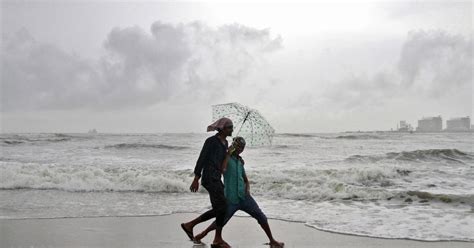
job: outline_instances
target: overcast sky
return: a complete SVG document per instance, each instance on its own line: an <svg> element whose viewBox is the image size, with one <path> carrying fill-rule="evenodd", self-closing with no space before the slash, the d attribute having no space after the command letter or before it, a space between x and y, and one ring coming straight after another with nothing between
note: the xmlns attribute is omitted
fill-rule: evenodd
<svg viewBox="0 0 474 248"><path fill-rule="evenodd" d="M417 120L424 116L441 115L444 120L460 116L473 116L472 2L401 1L284 3L261 2L225 3L137 1L1 1L1 132L85 132L94 127L100 132L204 132L211 119L211 104L238 102L259 110L278 132L334 132L350 130L389 130L396 127L398 121L405 120L415 126Z"/></svg>

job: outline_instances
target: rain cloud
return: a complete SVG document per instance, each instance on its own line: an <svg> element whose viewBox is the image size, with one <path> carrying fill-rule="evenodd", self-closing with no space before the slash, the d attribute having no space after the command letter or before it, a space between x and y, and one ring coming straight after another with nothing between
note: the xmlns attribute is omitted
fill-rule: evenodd
<svg viewBox="0 0 474 248"><path fill-rule="evenodd" d="M112 28L103 43L104 53L96 60L88 60L75 53L66 51L54 45L36 40L26 28L7 34L3 33L1 72L2 92L2 112L29 110L108 109L124 109L152 105L172 98L187 97L199 99L207 99L225 96L226 92L222 92L222 85L242 82L252 70L257 70L259 65L265 62L265 56L282 48L283 41L280 36L272 37L269 29L257 29L235 23L214 28L200 22L182 23L174 25L157 21L152 24L149 31L137 26Z"/></svg>
<svg viewBox="0 0 474 248"><path fill-rule="evenodd" d="M350 109L380 107L386 104L388 98L401 97L412 94L429 99L438 99L460 93L460 89L471 90L472 84L472 61L473 57L472 36L466 36L458 34L454 34L441 30L413 30L408 33L407 38L402 45L398 61L390 68L369 74L362 73L348 76L334 83L322 96L326 101L325 105L336 105L346 110Z"/></svg>

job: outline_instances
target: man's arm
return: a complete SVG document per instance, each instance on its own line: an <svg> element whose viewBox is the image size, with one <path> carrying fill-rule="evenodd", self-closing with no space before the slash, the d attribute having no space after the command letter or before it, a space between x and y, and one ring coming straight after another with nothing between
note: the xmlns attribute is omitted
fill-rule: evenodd
<svg viewBox="0 0 474 248"><path fill-rule="evenodd" d="M224 174L227 168L228 161L232 153L235 149L232 145L228 148L228 150L224 159L220 168L221 168L221 174Z"/></svg>
<svg viewBox="0 0 474 248"><path fill-rule="evenodd" d="M194 171L195 177L198 177L198 179L201 177L203 168L205 163L208 158L210 148L211 144L210 143L210 139L206 139L202 148L200 154L196 163Z"/></svg>
<svg viewBox="0 0 474 248"><path fill-rule="evenodd" d="M211 148L210 139L206 139L202 148L194 170L195 177L190 187L191 192L195 192L198 190L199 186L199 179L201 178L202 172L204 165L205 164L208 157L209 152Z"/></svg>
<svg viewBox="0 0 474 248"><path fill-rule="evenodd" d="M221 168L221 174L224 174L226 172L228 161L230 157L230 155L231 154L227 153L222 163Z"/></svg>

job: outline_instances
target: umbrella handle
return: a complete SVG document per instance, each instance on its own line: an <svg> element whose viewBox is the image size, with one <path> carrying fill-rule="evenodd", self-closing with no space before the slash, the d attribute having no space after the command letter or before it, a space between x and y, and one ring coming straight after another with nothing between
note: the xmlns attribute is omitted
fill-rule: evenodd
<svg viewBox="0 0 474 248"><path fill-rule="evenodd" d="M243 121L240 126L239 130L235 136L237 137L240 132L243 125L247 119L251 111L249 111L246 115Z"/></svg>

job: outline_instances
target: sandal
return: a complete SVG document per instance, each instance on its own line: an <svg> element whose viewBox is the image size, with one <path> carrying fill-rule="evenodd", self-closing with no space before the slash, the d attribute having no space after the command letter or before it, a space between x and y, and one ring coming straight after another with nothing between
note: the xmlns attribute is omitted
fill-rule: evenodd
<svg viewBox="0 0 474 248"><path fill-rule="evenodd" d="M183 230L187 235L190 239L192 242L194 239L193 232L191 231L189 231L185 228L184 223L181 223L181 227Z"/></svg>
<svg viewBox="0 0 474 248"><path fill-rule="evenodd" d="M212 248L227 248L231 246L226 243L224 241L223 243L211 244L210 248L211 247Z"/></svg>
<svg viewBox="0 0 474 248"><path fill-rule="evenodd" d="M272 244L268 242L263 244L265 245L269 245L270 247L271 248L283 248L284 246L284 242L278 242L278 244Z"/></svg>

